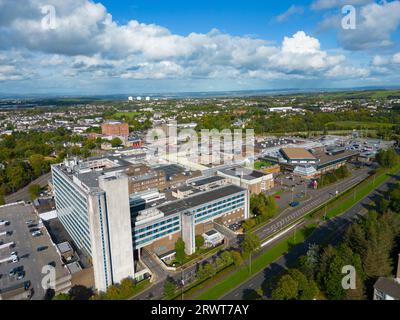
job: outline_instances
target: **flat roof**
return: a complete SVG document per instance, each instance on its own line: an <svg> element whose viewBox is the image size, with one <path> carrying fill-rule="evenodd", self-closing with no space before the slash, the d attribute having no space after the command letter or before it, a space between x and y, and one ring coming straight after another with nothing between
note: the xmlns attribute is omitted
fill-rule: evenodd
<svg viewBox="0 0 400 320"><path fill-rule="evenodd" d="M312 153L307 150L303 148L282 148L281 150L287 158L292 159L311 159L316 160L316 158Z"/></svg>
<svg viewBox="0 0 400 320"><path fill-rule="evenodd" d="M61 253L69 252L69 251L73 250L69 242L63 242L59 244L57 244L57 246Z"/></svg>
<svg viewBox="0 0 400 320"><path fill-rule="evenodd" d="M205 185L216 182L224 180L224 178L220 176L213 176L211 177L204 178L191 182L190 184L196 187L204 186Z"/></svg>
<svg viewBox="0 0 400 320"><path fill-rule="evenodd" d="M218 234L218 232L216 230L212 229L204 233L208 236L212 236L216 234Z"/></svg>
<svg viewBox="0 0 400 320"><path fill-rule="evenodd" d="M264 176L267 176L268 174L260 171L239 167L235 167L237 168L231 168L219 170L220 172L230 176L237 177L241 177L242 179L251 181L252 180L258 179Z"/></svg>
<svg viewBox="0 0 400 320"><path fill-rule="evenodd" d="M235 185L227 185L220 188L212 189L214 190L201 193L176 201L157 207L158 210L162 212L166 215L169 215L181 212L219 199L239 192L247 190Z"/></svg>
<svg viewBox="0 0 400 320"><path fill-rule="evenodd" d="M348 151L350 150L332 155L329 155L324 152L321 151L316 153L316 155L320 160L318 167L322 167L328 165L329 163L343 159L343 160L347 160L347 159L357 155L360 153L356 151Z"/></svg>
<svg viewBox="0 0 400 320"><path fill-rule="evenodd" d="M386 294L392 297L400 300L400 284L398 283L393 279L386 278L382 277L380 277L377 281L374 286L375 289L385 293Z"/></svg>

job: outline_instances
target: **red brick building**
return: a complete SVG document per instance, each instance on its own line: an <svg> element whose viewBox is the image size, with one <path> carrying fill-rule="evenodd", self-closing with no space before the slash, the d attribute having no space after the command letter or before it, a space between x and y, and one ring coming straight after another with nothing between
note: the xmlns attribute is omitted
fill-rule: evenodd
<svg viewBox="0 0 400 320"><path fill-rule="evenodd" d="M129 126L127 123L123 123L116 121L108 121L110 122L103 123L102 126L102 134L108 136L115 136L128 137L129 135Z"/></svg>

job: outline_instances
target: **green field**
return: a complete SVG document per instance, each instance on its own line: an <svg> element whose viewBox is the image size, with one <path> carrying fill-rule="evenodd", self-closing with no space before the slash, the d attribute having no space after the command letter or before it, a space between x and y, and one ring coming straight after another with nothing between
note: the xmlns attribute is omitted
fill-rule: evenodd
<svg viewBox="0 0 400 320"><path fill-rule="evenodd" d="M133 111L131 112L116 112L113 116L113 117L118 118L127 117L125 118L133 119L134 117L141 116L142 114L141 112L137 112Z"/></svg>
<svg viewBox="0 0 400 320"><path fill-rule="evenodd" d="M334 122L331 122L324 124L327 129L333 128L331 129L341 129L345 130L360 129L372 129L391 128L395 126L394 124L389 123L369 122L347 121L338 121Z"/></svg>

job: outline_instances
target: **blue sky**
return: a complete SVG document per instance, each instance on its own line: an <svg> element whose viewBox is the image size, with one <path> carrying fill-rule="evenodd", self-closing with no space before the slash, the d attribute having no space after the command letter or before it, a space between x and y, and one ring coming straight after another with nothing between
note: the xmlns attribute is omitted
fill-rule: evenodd
<svg viewBox="0 0 400 320"><path fill-rule="evenodd" d="M361 86L393 86L399 84L400 59L399 34L400 12L400 0L381 2L370 0L248 1L206 0L201 1L135 0L102 1L80 0L20 0L17 5L13 0L0 1L0 93L102 94L148 92L166 92L298 88L331 88ZM341 8L346 4L354 5L357 20L355 30L344 30L341 25L342 15ZM54 7L54 18L41 8L47 5ZM44 23L54 22L51 28L43 24L43 18L50 18Z"/></svg>

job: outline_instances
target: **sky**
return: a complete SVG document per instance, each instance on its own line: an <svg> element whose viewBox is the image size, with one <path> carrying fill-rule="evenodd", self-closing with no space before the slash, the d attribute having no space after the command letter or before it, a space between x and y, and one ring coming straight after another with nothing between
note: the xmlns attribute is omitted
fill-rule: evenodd
<svg viewBox="0 0 400 320"><path fill-rule="evenodd" d="M177 0L17 0L0 0L0 93L31 94L124 94L238 90L344 88L374 86L398 86L400 78L400 0L383 1L363 0L304 0L300 1L222 0L183 1ZM344 13L342 7L351 5Z"/></svg>

